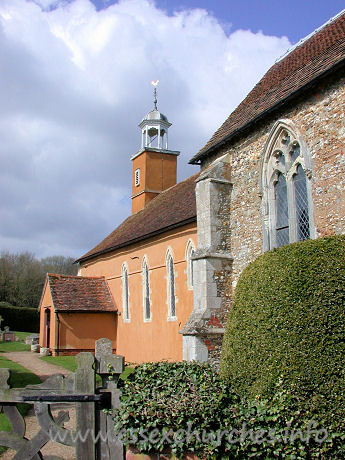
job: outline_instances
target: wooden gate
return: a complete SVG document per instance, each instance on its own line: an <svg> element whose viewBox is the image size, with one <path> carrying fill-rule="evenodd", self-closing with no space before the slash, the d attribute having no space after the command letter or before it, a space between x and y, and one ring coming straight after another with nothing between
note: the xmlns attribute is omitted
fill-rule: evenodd
<svg viewBox="0 0 345 460"><path fill-rule="evenodd" d="M12 424L12 432L0 432L0 445L12 448L17 452L12 459L19 460L39 459L52 460L64 460L57 456L43 456L40 449L51 440L70 446L74 446L76 451L75 458L79 460L123 460L124 456L123 445L115 438L112 418L105 409L115 409L119 407L120 391L117 387L118 378L124 368L124 357L112 354L112 341L103 338L96 342L95 354L83 352L76 356L78 366L76 372L65 377L59 374L53 375L41 384L28 386L20 389L11 389L8 383L10 376L10 369L0 369L0 405ZM16 404L25 402L33 403L36 416L41 430L30 440L25 438L25 422L18 410ZM51 405L58 403L69 403L74 405L76 412L76 426L74 431L63 428L63 423L69 419L68 411L62 411L54 418L51 412ZM101 380L103 384L95 384L97 375L99 376L97 380Z"/></svg>

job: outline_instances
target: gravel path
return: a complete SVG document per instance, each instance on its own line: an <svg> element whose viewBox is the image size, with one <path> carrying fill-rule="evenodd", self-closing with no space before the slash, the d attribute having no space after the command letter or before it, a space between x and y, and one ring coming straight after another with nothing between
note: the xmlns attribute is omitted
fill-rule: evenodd
<svg viewBox="0 0 345 460"><path fill-rule="evenodd" d="M72 372L62 367L56 366L52 364L46 362L41 359L39 353L33 353L29 351L24 351L22 352L12 352L0 353L0 355L11 360L16 362L40 377L44 381L50 376L54 374L62 374L66 376Z"/></svg>
<svg viewBox="0 0 345 460"><path fill-rule="evenodd" d="M16 352L0 353L0 355L16 362L37 375L43 380L54 374L60 374L67 375L71 373L71 372L61 367L50 364L40 359L40 355L35 353L25 351L23 352ZM75 460L75 449L58 443L48 442L41 450L43 456L50 455L55 455L66 460ZM25 437L31 440L38 432L40 428L37 420L33 413L33 408L25 418L26 426L26 430ZM68 422L64 424L65 428L69 428L73 429L75 426L75 411L73 406L69 405L70 410L66 408L62 409L61 407L54 409L52 404L52 414L55 415L61 410L68 410L70 418ZM0 456L0 460L12 460L15 454L15 450L9 449Z"/></svg>

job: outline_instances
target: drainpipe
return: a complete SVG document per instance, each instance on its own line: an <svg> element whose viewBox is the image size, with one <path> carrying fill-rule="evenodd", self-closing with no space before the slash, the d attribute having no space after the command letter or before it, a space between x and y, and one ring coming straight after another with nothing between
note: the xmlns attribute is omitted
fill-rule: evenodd
<svg viewBox="0 0 345 460"><path fill-rule="evenodd" d="M59 356L59 337L60 321L58 312L56 312L57 320L57 344L56 355Z"/></svg>

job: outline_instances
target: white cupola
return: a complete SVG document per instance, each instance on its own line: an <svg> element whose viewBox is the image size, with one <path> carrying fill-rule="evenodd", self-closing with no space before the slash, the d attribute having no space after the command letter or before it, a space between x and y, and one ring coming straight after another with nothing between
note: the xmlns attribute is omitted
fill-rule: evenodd
<svg viewBox="0 0 345 460"><path fill-rule="evenodd" d="M141 144L141 149L145 149L146 147L159 149L162 150L168 150L168 129L171 125L166 116L158 111L157 106L157 91L158 79L156 82L152 81L154 88L154 109L147 114L143 119L139 125L141 129L142 133Z"/></svg>

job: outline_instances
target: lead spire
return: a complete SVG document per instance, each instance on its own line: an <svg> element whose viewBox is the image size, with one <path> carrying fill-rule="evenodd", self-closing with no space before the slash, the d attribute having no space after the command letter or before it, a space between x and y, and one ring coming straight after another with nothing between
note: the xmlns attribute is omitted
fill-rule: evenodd
<svg viewBox="0 0 345 460"><path fill-rule="evenodd" d="M153 81L152 79L151 83L154 87L154 110L158 110L157 107L157 88L159 81L160 80Z"/></svg>

